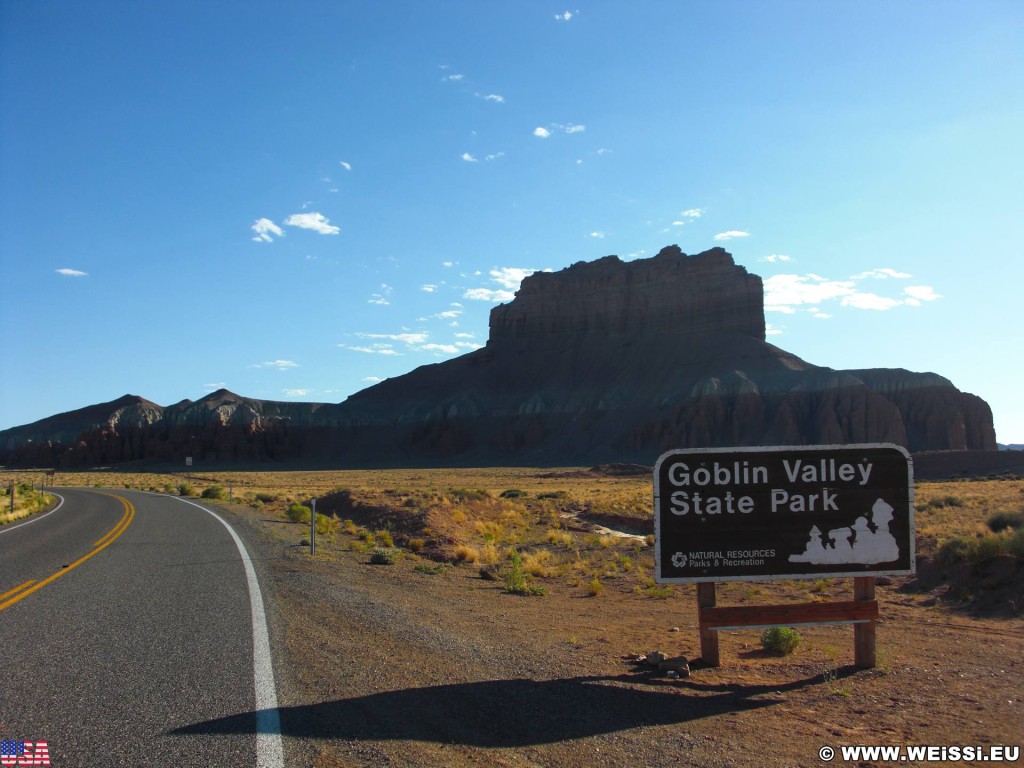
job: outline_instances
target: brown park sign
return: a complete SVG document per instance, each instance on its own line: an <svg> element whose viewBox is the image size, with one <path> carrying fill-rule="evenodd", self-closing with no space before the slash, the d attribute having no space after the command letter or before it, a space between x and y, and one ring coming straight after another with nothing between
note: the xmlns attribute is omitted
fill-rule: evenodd
<svg viewBox="0 0 1024 768"><path fill-rule="evenodd" d="M892 444L853 445L673 450L662 455L655 466L654 480L657 582L677 583L907 574L915 572L912 463L907 450Z"/></svg>

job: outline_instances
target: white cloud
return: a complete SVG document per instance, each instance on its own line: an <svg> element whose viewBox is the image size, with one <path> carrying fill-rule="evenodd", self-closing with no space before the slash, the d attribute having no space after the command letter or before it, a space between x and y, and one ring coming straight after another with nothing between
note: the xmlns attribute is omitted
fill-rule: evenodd
<svg viewBox="0 0 1024 768"><path fill-rule="evenodd" d="M284 224L299 228L311 230L323 235L335 235L340 232L340 228L330 224L328 219L318 212L306 213L294 214L285 219Z"/></svg>
<svg viewBox="0 0 1024 768"><path fill-rule="evenodd" d="M67 277L81 277L88 276L88 273L79 270L68 268L61 268L54 271L58 274Z"/></svg>
<svg viewBox="0 0 1024 768"><path fill-rule="evenodd" d="M478 162L477 158L467 152L461 155L461 159L464 161L473 163Z"/></svg>
<svg viewBox="0 0 1024 768"><path fill-rule="evenodd" d="M457 354L459 351L458 346L445 344L429 343L417 347L417 351L434 352L448 354Z"/></svg>
<svg viewBox="0 0 1024 768"><path fill-rule="evenodd" d="M421 290L425 292L430 293L436 292L438 286L435 284L425 284L421 286Z"/></svg>
<svg viewBox="0 0 1024 768"><path fill-rule="evenodd" d="M384 378L375 376L366 376L361 379L362 381L370 383L378 383L385 380Z"/></svg>
<svg viewBox="0 0 1024 768"><path fill-rule="evenodd" d="M793 260L791 256L779 254L770 254L758 260L765 262L772 263L789 262Z"/></svg>
<svg viewBox="0 0 1024 768"><path fill-rule="evenodd" d="M281 237L285 236L283 230L272 221L266 218L258 218L250 229L257 234L252 240L258 242L272 242L273 238L271 236Z"/></svg>
<svg viewBox="0 0 1024 768"><path fill-rule="evenodd" d="M351 171L353 166L349 163L345 161L340 161L340 164L343 169L347 171Z"/></svg>
<svg viewBox="0 0 1024 768"><path fill-rule="evenodd" d="M468 332L460 332L453 335L457 338L466 339L470 339L475 338L475 334Z"/></svg>
<svg viewBox="0 0 1024 768"><path fill-rule="evenodd" d="M909 297L906 301L909 305L913 302L918 302L912 305L916 306L922 301L932 301L943 297L939 294L937 294L933 288L929 286L909 286L904 289L904 294Z"/></svg>
<svg viewBox="0 0 1024 768"><path fill-rule="evenodd" d="M430 335L425 332L408 332L396 334L362 333L354 334L360 338L377 339L382 339L390 341L396 341L410 345L415 345L425 343Z"/></svg>
<svg viewBox="0 0 1024 768"><path fill-rule="evenodd" d="M832 280L816 274L799 275L793 274L776 275L764 280L765 311L795 314L797 307L821 319L828 319L832 315L818 306L831 301L842 307L862 310L885 311L901 306L920 306L923 301L932 301L942 297L929 286L907 286L899 296L886 296L873 292L859 290L857 280L902 277L906 274L887 268L860 273L846 280Z"/></svg>
<svg viewBox="0 0 1024 768"><path fill-rule="evenodd" d="M889 268L878 268L854 275L851 279L859 280L862 279L879 279L896 278L901 279L910 278L912 275Z"/></svg>
<svg viewBox="0 0 1024 768"><path fill-rule="evenodd" d="M450 261L444 261L446 262L442 262L442 266L446 268L450 268L454 266L454 262Z"/></svg>
<svg viewBox="0 0 1024 768"><path fill-rule="evenodd" d="M782 330L773 326L772 324L766 323L766 331L765 329L766 336L780 335L784 332Z"/></svg>
<svg viewBox="0 0 1024 768"><path fill-rule="evenodd" d="M390 305L390 301L384 296L380 294L371 294L371 298L370 298L367 303L377 305L386 306Z"/></svg>
<svg viewBox="0 0 1024 768"><path fill-rule="evenodd" d="M542 271L532 268L502 267L504 268L492 269L489 274L492 280L502 286L503 288L517 290L524 278L538 271ZM552 271L549 269L543 271Z"/></svg>
<svg viewBox="0 0 1024 768"><path fill-rule="evenodd" d="M790 314L794 312L793 307L803 305L817 305L829 300L833 300L848 296L855 292L854 281L833 281L814 275L805 275L784 274L771 277L764 281L765 301L765 311L775 311Z"/></svg>
<svg viewBox="0 0 1024 768"><path fill-rule="evenodd" d="M613 153L613 150L612 150L608 148L599 148L596 153L600 156Z"/></svg>
<svg viewBox="0 0 1024 768"><path fill-rule="evenodd" d="M731 230L717 234L712 238L716 241L721 241L750 236L750 232L735 230Z"/></svg>
<svg viewBox="0 0 1024 768"><path fill-rule="evenodd" d="M486 101L491 101L497 103L504 103L505 100L504 97L498 94L487 94L485 95L477 93L476 96Z"/></svg>
<svg viewBox="0 0 1024 768"><path fill-rule="evenodd" d="M578 11L574 12L567 10L563 12L554 15L554 19L558 21L567 22L571 20L575 16Z"/></svg>
<svg viewBox="0 0 1024 768"><path fill-rule="evenodd" d="M377 343L370 346L361 346L339 345L337 346L350 350L369 354L392 355L400 355L394 348L392 344L382 343Z"/></svg>
<svg viewBox="0 0 1024 768"><path fill-rule="evenodd" d="M499 152L486 155L484 159L487 161L492 161L499 158L503 157L505 153L503 152Z"/></svg>
<svg viewBox="0 0 1024 768"><path fill-rule="evenodd" d="M533 135L537 137L546 139L546 138L550 137L551 133L549 130L542 127L538 127L533 130Z"/></svg>
<svg viewBox="0 0 1024 768"><path fill-rule="evenodd" d="M698 208L692 208L679 212L682 217L693 219L702 217L704 209Z"/></svg>
<svg viewBox="0 0 1024 768"><path fill-rule="evenodd" d="M597 239L605 239L606 233L602 231L594 231L589 233L589 237Z"/></svg>
<svg viewBox="0 0 1024 768"><path fill-rule="evenodd" d="M865 309L883 311L891 309L902 304L901 300L883 297L873 293L861 292L855 292L842 298L840 302L842 306L847 306L859 309Z"/></svg>
<svg viewBox="0 0 1024 768"><path fill-rule="evenodd" d="M301 389L287 389L281 390L285 395L291 397L303 397L307 396L311 393L312 389L299 388Z"/></svg>
<svg viewBox="0 0 1024 768"><path fill-rule="evenodd" d="M496 290L481 288L467 289L463 294L463 298L480 301L487 301L497 303L502 303L510 301L514 298L514 291L508 290Z"/></svg>
<svg viewBox="0 0 1024 768"><path fill-rule="evenodd" d="M299 367L297 362L289 360L273 360L249 366L255 368L274 368L281 371Z"/></svg>
<svg viewBox="0 0 1024 768"><path fill-rule="evenodd" d="M460 81L464 79L464 74L453 74L445 76L441 81L451 81L456 82Z"/></svg>

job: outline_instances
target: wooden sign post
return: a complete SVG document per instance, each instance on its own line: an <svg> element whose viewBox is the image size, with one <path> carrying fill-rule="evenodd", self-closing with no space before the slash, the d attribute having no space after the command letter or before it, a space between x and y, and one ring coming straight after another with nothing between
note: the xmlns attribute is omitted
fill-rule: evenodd
<svg viewBox="0 0 1024 768"><path fill-rule="evenodd" d="M702 660L713 667L720 664L717 632L727 629L758 628L804 624L854 624L854 664L865 669L876 666L876 623L879 617L874 577L884 574L908 574L914 572L913 482L909 453L897 445L866 445L720 449L675 451L663 454L655 468L656 581L663 583L696 583ZM716 582L815 578L854 577L854 600L724 608L716 605Z"/></svg>

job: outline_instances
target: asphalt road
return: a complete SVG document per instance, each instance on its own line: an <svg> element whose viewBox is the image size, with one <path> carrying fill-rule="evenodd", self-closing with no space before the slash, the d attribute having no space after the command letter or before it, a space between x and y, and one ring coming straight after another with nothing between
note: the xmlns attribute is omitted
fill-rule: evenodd
<svg viewBox="0 0 1024 768"><path fill-rule="evenodd" d="M52 766L254 766L272 768L282 765L268 640L254 575L240 544L220 520L198 506L175 498L134 492L57 489L64 503L54 512L21 525L0 529L0 646L4 667L0 693L0 739L47 741ZM189 725L251 712L252 731L209 735L189 733Z"/></svg>

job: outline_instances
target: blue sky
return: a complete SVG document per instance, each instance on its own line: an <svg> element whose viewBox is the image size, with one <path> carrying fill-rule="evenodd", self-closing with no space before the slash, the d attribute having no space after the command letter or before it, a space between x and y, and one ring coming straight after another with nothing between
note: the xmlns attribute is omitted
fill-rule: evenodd
<svg viewBox="0 0 1024 768"><path fill-rule="evenodd" d="M692 254L720 244L765 281L769 341L815 364L837 368L898 367L938 373L991 403L1000 442L1024 442L1020 301L1024 277L1020 228L1024 217L1024 3L979 1L579 2L433 0L429 2L37 2L0 3L0 429L131 393L167 405L221 388L262 399L338 402L373 382L470 351L486 342L489 310L513 294L523 274L614 254L626 259L649 257L673 242Z"/></svg>

